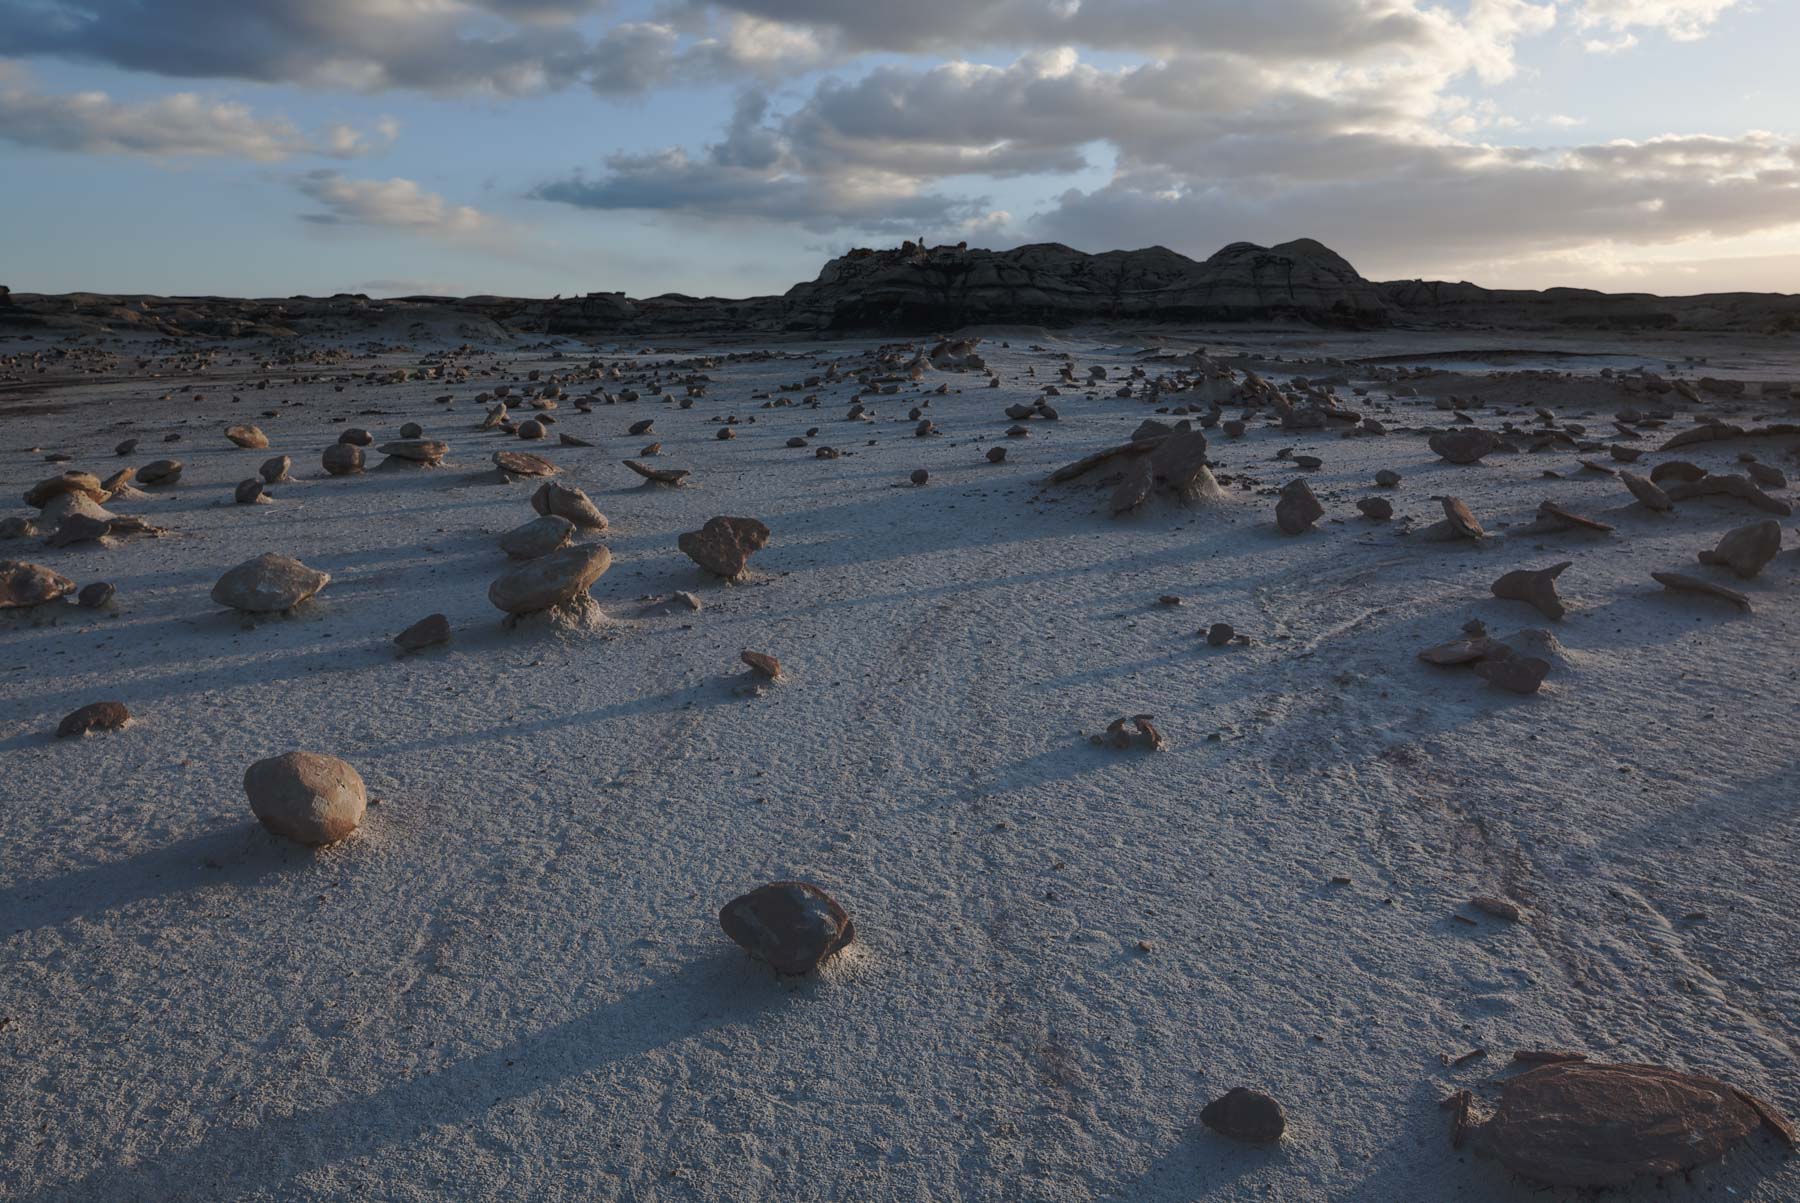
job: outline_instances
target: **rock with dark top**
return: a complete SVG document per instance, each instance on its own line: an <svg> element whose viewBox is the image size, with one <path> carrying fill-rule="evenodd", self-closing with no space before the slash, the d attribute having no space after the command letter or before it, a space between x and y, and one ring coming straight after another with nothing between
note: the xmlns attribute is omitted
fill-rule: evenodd
<svg viewBox="0 0 1800 1203"><path fill-rule="evenodd" d="M1201 1112L1201 1121L1214 1131L1237 1140L1253 1143L1272 1143L1280 1140L1285 1132L1287 1123L1284 1110L1278 1101L1263 1092L1240 1086L1213 1100Z"/></svg>
<svg viewBox="0 0 1800 1203"><path fill-rule="evenodd" d="M394 642L403 652L410 653L447 643L451 637L451 630L446 614L433 614L411 625L394 638Z"/></svg>
<svg viewBox="0 0 1800 1203"><path fill-rule="evenodd" d="M561 517L578 528L590 531L605 531L609 524L607 518L581 489L547 481L531 497L531 506L541 515Z"/></svg>
<svg viewBox="0 0 1800 1203"><path fill-rule="evenodd" d="M771 965L779 974L796 975L808 974L855 939L854 926L845 909L822 888L807 882L781 881L767 884L731 900L721 909L719 917L722 929L739 946Z"/></svg>
<svg viewBox="0 0 1800 1203"><path fill-rule="evenodd" d="M704 569L728 580L738 579L746 571L750 555L766 546L770 538L769 527L754 518L720 516L708 520L701 530L681 534L678 538L679 548Z"/></svg>
<svg viewBox="0 0 1800 1203"><path fill-rule="evenodd" d="M489 586L489 600L496 608L515 616L540 612L581 602L590 587L610 567L611 555L605 545L591 544L566 547L528 561L504 573Z"/></svg>
<svg viewBox="0 0 1800 1203"><path fill-rule="evenodd" d="M1296 478L1283 487L1276 508L1276 521L1281 532L1288 535L1298 535L1309 531L1325 512L1306 480Z"/></svg>
<svg viewBox="0 0 1800 1203"><path fill-rule="evenodd" d="M1492 433L1478 428L1470 428L1465 430L1442 431L1432 435L1428 441L1430 449L1444 459L1452 463L1465 465L1476 463L1498 448L1499 441Z"/></svg>

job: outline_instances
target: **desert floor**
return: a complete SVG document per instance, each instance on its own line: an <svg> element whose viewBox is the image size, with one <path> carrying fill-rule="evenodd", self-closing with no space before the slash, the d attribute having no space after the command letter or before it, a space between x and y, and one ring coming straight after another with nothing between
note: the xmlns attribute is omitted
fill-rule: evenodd
<svg viewBox="0 0 1800 1203"><path fill-rule="evenodd" d="M1536 403L1608 440L1623 405L1678 410L1632 445L1724 471L1745 451L1794 473L1789 437L1653 450L1696 412L1677 398L1629 398L1594 373L1710 358L1684 374L1800 380L1800 352L1789 342L1222 330L1171 340L1278 379L1346 374L1388 436L1283 431L1263 418L1211 447L1229 496L1187 507L1165 497L1115 520L1097 483L1044 484L1049 470L1126 438L1156 407L1112 393L1147 353L1142 333L1001 333L980 346L1003 383L936 370L848 422L853 381L781 393L833 361L862 366L875 343L776 344L771 357L707 367L708 395L685 411L653 394L583 414L565 397L543 444L475 431L478 391L600 361L637 380L713 346L517 344L467 354L468 381L368 382L456 339L267 368L279 349L225 343L203 373L140 341L110 364L17 370L0 387L0 488L10 500L63 467L106 473L171 454L187 465L179 485L110 504L171 533L56 549L13 540L0 553L118 588L115 608L0 625L0 1199L125 1200L1564 1200L1451 1143L1441 1100L1462 1086L1491 1106L1513 1050L1550 1047L1712 1073L1800 1112L1800 612L1794 542L1750 582L1694 562L1724 532L1765 515L1724 498L1653 514L1566 448L1452 466L1410 431L1447 421L1433 394L1504 396L1471 416L1530 425ZM495 483L488 457L502 447L544 453L611 518L602 629L504 628L485 594L536 482ZM380 800L354 838L318 852L270 836L250 816L240 779L251 761L299 747L348 759ZM851 910L860 939L813 978L780 980L721 934L718 906L764 880L812 879ZM1495 635L1549 627L1563 650L1541 694L1521 698L1415 657L1479 617ZM1800 1165L1761 1132L1716 1165L1611 1198L1775 1202L1800 1198ZM296 556L334 579L291 617L249 622L208 600L222 571L265 550ZM318 455L348 425L390 440L407 420L451 444L447 468L327 478ZM708 578L675 544L712 515L757 516L774 532L743 584ZM1206 1101L1242 1083L1282 1100L1291 1126L1277 1147L1236 1145L1197 1123ZM1287 447L1325 462L1307 475L1328 513L1311 534L1282 536L1272 520ZM1036 395L1066 356L1111 378L1010 439L1003 406ZM1488 593L1500 573L1565 561L1562 622ZM102 698L126 702L135 724L81 740L52 738L62 714ZM1110 751L1088 737L1133 713L1155 714L1167 751ZM1422 540L1454 493L1497 535L1484 546ZM1516 534L1546 497L1617 527L1613 533ZM1410 399L1331 358L1446 367ZM233 505L233 486L278 451L296 462L269 506ZM1655 569L1698 574L1749 594L1755 613L1657 586ZM655 439L690 487L645 487L619 463ZM449 646L401 658L392 635L434 611L455 628ZM779 656L789 679L757 696L737 655L747 647ZM1525 366L1576 373L1538 398L1486 375ZM1705 409L1737 421L1783 420L1787 404L1713 401ZM238 450L220 435L228 421L259 424L273 450ZM641 617L647 599L694 591L701 612ZM1470 908L1474 895L1507 896L1526 911L1512 924ZM1215 649L1196 633L1223 620L1250 642ZM918 439L906 411L925 400L941 435ZM1397 519L1367 521L1353 502L1384 494ZM43 338L0 342L3 356L52 350Z"/></svg>

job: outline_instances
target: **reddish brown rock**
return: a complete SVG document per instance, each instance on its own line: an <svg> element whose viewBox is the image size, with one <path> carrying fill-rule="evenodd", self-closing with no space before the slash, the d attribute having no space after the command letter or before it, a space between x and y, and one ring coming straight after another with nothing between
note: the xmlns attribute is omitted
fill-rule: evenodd
<svg viewBox="0 0 1800 1203"><path fill-rule="evenodd" d="M1276 508L1276 521L1281 532L1290 536L1305 533L1323 516L1324 510L1306 480L1296 478L1283 487Z"/></svg>
<svg viewBox="0 0 1800 1203"><path fill-rule="evenodd" d="M740 654L741 661L753 670L756 675L772 681L780 681L783 676L781 663L777 658L768 654L744 649Z"/></svg>
<svg viewBox="0 0 1800 1203"><path fill-rule="evenodd" d="M1429 448L1443 459L1456 464L1474 464L1498 448L1498 439L1489 432L1476 427L1461 430L1443 431L1432 435L1428 441Z"/></svg>
<svg viewBox="0 0 1800 1203"><path fill-rule="evenodd" d="M561 517L576 527L590 531L605 531L609 524L607 518L581 489L547 482L534 493L530 504L540 515Z"/></svg>
<svg viewBox="0 0 1800 1203"><path fill-rule="evenodd" d="M1474 672L1493 686L1517 694L1528 695L1537 693L1552 667L1549 662L1539 658L1509 654L1504 656L1484 659L1474 665Z"/></svg>
<svg viewBox="0 0 1800 1203"><path fill-rule="evenodd" d="M1621 471L1620 478L1637 501L1648 509L1658 512L1665 512L1672 509L1672 502L1666 493L1650 480L1631 472Z"/></svg>
<svg viewBox="0 0 1800 1203"><path fill-rule="evenodd" d="M266 449L269 445L269 440L261 430L253 425L240 424L227 427L224 433L226 438L239 448L252 449Z"/></svg>
<svg viewBox="0 0 1800 1203"><path fill-rule="evenodd" d="M1280 1140L1287 1126L1285 1112L1277 1100L1257 1090L1240 1086L1213 1100L1201 1112L1201 1121L1209 1128L1231 1138L1253 1143L1270 1143Z"/></svg>
<svg viewBox="0 0 1800 1203"><path fill-rule="evenodd" d="M1781 550L1782 530L1778 520L1769 519L1738 528L1726 534L1714 549L1698 552L1698 560L1703 564L1728 568L1742 579L1754 578Z"/></svg>
<svg viewBox="0 0 1800 1203"><path fill-rule="evenodd" d="M0 560L0 609L21 609L45 604L56 601L75 591L76 585L72 580L43 566L23 561Z"/></svg>
<svg viewBox="0 0 1800 1203"><path fill-rule="evenodd" d="M360 776L351 765L334 757L300 750L254 763L245 773L244 787L254 814L270 831L305 845L331 844L352 834L360 824L366 808L366 789Z"/></svg>
<svg viewBox="0 0 1800 1203"><path fill-rule="evenodd" d="M1694 593L1719 599L1736 606L1745 613L1753 612L1749 597L1739 592L1686 574L1670 572L1652 572L1651 577L1671 590Z"/></svg>
<svg viewBox="0 0 1800 1203"><path fill-rule="evenodd" d="M1671 1177L1716 1160L1765 1124L1764 1113L1775 1110L1716 1079L1651 1065L1609 1065L1580 1061L1541 1066L1506 1082L1495 1115L1474 1129L1475 1148L1526 1180L1543 1185L1592 1188L1625 1186L1642 1177Z"/></svg>
<svg viewBox="0 0 1800 1203"><path fill-rule="evenodd" d="M506 476L529 477L550 477L558 474L558 468L546 459L529 453L503 450L494 452L492 459L497 468Z"/></svg>
<svg viewBox="0 0 1800 1203"><path fill-rule="evenodd" d="M119 730L126 726L132 718L126 706L122 702L104 701L86 705L67 715L60 721L56 733L57 739Z"/></svg>
<svg viewBox="0 0 1800 1203"><path fill-rule="evenodd" d="M364 454L361 447L352 444L339 442L327 447L321 457L321 465L327 473L333 476L343 476L362 473L364 465Z"/></svg>
<svg viewBox="0 0 1800 1203"><path fill-rule="evenodd" d="M433 614L410 626L394 638L394 642L404 652L409 653L448 643L451 637L451 629L446 614Z"/></svg>
<svg viewBox="0 0 1800 1203"><path fill-rule="evenodd" d="M728 902L718 914L723 931L739 946L771 965L779 974L796 975L808 974L855 939L854 925L844 908L822 888L807 882L779 881L757 888Z"/></svg>
<svg viewBox="0 0 1800 1203"><path fill-rule="evenodd" d="M700 531L682 533L678 538L679 548L704 569L729 580L739 578L746 570L750 555L766 546L770 538L769 528L754 518L719 516L708 520Z"/></svg>
<svg viewBox="0 0 1800 1203"><path fill-rule="evenodd" d="M40 482L25 493L23 499L27 505L41 509L57 497L70 493L80 493L97 503L106 501L110 492L94 474L80 471L69 471Z"/></svg>
<svg viewBox="0 0 1800 1203"><path fill-rule="evenodd" d="M180 460L162 459L145 465L137 470L136 478L139 483L150 486L175 485L179 480L184 467Z"/></svg>
<svg viewBox="0 0 1800 1203"><path fill-rule="evenodd" d="M1560 620L1567 612L1556 592L1556 579L1573 564L1566 561L1541 570L1516 570L1505 574L1492 584L1491 591L1496 598L1522 601L1532 605L1552 620Z"/></svg>

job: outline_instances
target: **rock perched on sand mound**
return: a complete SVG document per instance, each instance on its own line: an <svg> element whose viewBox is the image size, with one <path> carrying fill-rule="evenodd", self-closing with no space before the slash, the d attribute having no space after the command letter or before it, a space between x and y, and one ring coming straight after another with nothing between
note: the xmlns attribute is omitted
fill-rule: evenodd
<svg viewBox="0 0 1800 1203"><path fill-rule="evenodd" d="M260 477L243 479L234 489L234 503L239 504L268 504L272 500L264 491L265 482Z"/></svg>
<svg viewBox="0 0 1800 1203"><path fill-rule="evenodd" d="M1443 459L1456 464L1474 464L1498 448L1498 439L1488 431L1477 428L1463 430L1442 431L1432 435L1428 441L1429 448Z"/></svg>
<svg viewBox="0 0 1800 1203"><path fill-rule="evenodd" d="M263 449L269 446L268 437L255 425L238 424L225 428L225 437L237 447L249 449Z"/></svg>
<svg viewBox="0 0 1800 1203"><path fill-rule="evenodd" d="M500 548L511 558L530 561L566 546L572 537L574 526L569 520L558 515L545 515L506 532L499 539Z"/></svg>
<svg viewBox="0 0 1800 1203"><path fill-rule="evenodd" d="M678 538L679 548L704 569L728 580L737 579L745 573L750 555L766 546L770 538L769 528L757 519L741 517L719 516L708 520L700 531L682 533Z"/></svg>
<svg viewBox="0 0 1800 1203"><path fill-rule="evenodd" d="M494 452L492 457L495 465L504 475L522 477L550 477L558 474L558 468L548 460L529 453L503 450Z"/></svg>
<svg viewBox="0 0 1800 1203"><path fill-rule="evenodd" d="M541 515L561 517L576 527L591 531L605 531L609 525L608 520L581 489L547 482L532 495L531 506Z"/></svg>
<svg viewBox="0 0 1800 1203"><path fill-rule="evenodd" d="M757 675L767 680L778 681L783 679L782 667L778 658L769 654L746 649L740 653L740 660Z"/></svg>
<svg viewBox="0 0 1800 1203"><path fill-rule="evenodd" d="M284 455L279 455L264 462L259 469L259 475L266 484L286 483L289 479L288 473L292 465L291 457Z"/></svg>
<svg viewBox="0 0 1800 1203"><path fill-rule="evenodd" d="M23 561L0 561L0 609L20 609L42 605L56 601L74 592L77 587L72 580L43 566Z"/></svg>
<svg viewBox="0 0 1800 1203"><path fill-rule="evenodd" d="M356 474L363 471L364 463L364 454L360 446L346 443L336 443L326 448L321 457L322 466L329 475L342 476Z"/></svg>
<svg viewBox="0 0 1800 1203"><path fill-rule="evenodd" d="M1555 582L1562 573L1572 566L1572 562L1565 561L1541 570L1515 570L1505 574L1492 583L1491 590L1496 598L1526 602L1554 621L1564 617L1566 609L1557 594Z"/></svg>
<svg viewBox="0 0 1800 1203"><path fill-rule="evenodd" d="M1728 568L1742 579L1754 578L1780 552L1782 539L1781 524L1773 518L1738 528L1726 534L1714 549L1698 552L1698 559L1703 564Z"/></svg>
<svg viewBox="0 0 1800 1203"><path fill-rule="evenodd" d="M69 471L40 482L24 494L24 503L35 508L42 509L58 497L72 493L79 493L98 503L107 500L108 492L95 474L79 471Z"/></svg>
<svg viewBox="0 0 1800 1203"><path fill-rule="evenodd" d="M526 615L576 602L610 568L611 554L605 546L594 544L566 547L528 561L504 573L491 584L488 595L494 607L513 615Z"/></svg>
<svg viewBox="0 0 1800 1203"><path fill-rule="evenodd" d="M1496 1114L1473 1130L1474 1147L1522 1178L1545 1186L1623 1187L1645 1176L1669 1177L1716 1160L1765 1124L1792 1145L1792 1130L1771 1106L1715 1079L1651 1065L1609 1065L1578 1061L1539 1067L1511 1079L1504 1086Z"/></svg>
<svg viewBox="0 0 1800 1203"><path fill-rule="evenodd" d="M440 466L449 450L447 443L437 440L414 438L383 443L378 449L380 453L393 459L428 466Z"/></svg>
<svg viewBox="0 0 1800 1203"><path fill-rule="evenodd" d="M854 926L846 910L822 888L807 882L781 881L767 884L731 900L719 912L721 927L734 942L784 975L808 974L855 939Z"/></svg>
<svg viewBox="0 0 1800 1203"><path fill-rule="evenodd" d="M682 485L684 479L691 474L687 469L658 469L634 460L624 460L623 465L652 483L676 486ZM803 439L799 445L805 446Z"/></svg>
<svg viewBox="0 0 1800 1203"><path fill-rule="evenodd" d="M1279 1102L1263 1092L1242 1086L1234 1088L1208 1104L1201 1112L1201 1121L1215 1131L1234 1139L1255 1143L1271 1143L1280 1140L1286 1129L1286 1115Z"/></svg>
<svg viewBox="0 0 1800 1203"><path fill-rule="evenodd" d="M451 637L451 629L446 614L433 614L411 625L394 638L394 642L404 652L410 653L447 643Z"/></svg>
<svg viewBox="0 0 1800 1203"><path fill-rule="evenodd" d="M1299 535L1311 529L1325 512L1306 480L1295 478L1282 489L1276 509L1276 522L1282 533L1289 535Z"/></svg>
<svg viewBox="0 0 1800 1203"><path fill-rule="evenodd" d="M180 460L164 459L145 465L137 470L136 479L139 483L149 486L174 485L179 481L184 467Z"/></svg>
<svg viewBox="0 0 1800 1203"><path fill-rule="evenodd" d="M254 814L270 831L304 845L325 845L345 838L357 830L366 809L365 782L351 765L337 758L317 753L297 751L256 762L245 772L244 787Z"/></svg>
<svg viewBox="0 0 1800 1203"><path fill-rule="evenodd" d="M247 613L271 613L289 610L319 592L332 579L328 573L308 567L296 559L273 553L265 553L233 568L223 575L211 590L212 599L218 604Z"/></svg>
<svg viewBox="0 0 1800 1203"><path fill-rule="evenodd" d="M103 701L86 705L67 715L60 721L56 733L58 739L119 730L126 726L132 718L126 706L120 701Z"/></svg>

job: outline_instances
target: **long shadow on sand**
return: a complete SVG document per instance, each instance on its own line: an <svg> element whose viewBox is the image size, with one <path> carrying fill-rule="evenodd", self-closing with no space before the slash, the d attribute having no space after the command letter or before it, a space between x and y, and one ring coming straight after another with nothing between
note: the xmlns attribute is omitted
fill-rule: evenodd
<svg viewBox="0 0 1800 1203"><path fill-rule="evenodd" d="M169 1151L165 1160L99 1168L82 1178L18 1197L36 1203L58 1200L169 1200L200 1197L292 1197L291 1183L299 1175L346 1160L368 1156L412 1137L427 1126L476 1122L495 1106L596 1072L729 1024L748 1020L787 1003L796 993L732 948L658 977L593 1010L429 1074L397 1082L376 1091L240 1128L218 1123L194 1145ZM201 1182L199 1174L216 1166L222 1177Z"/></svg>

